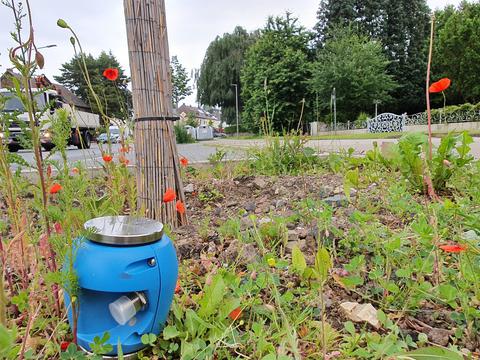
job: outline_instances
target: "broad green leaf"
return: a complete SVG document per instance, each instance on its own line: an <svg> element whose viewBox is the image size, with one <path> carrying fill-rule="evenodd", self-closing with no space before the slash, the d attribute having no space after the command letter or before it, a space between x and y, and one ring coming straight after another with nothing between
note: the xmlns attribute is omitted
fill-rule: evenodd
<svg viewBox="0 0 480 360"><path fill-rule="evenodd" d="M294 246L292 250L292 270L296 273L300 275L302 275L304 272L307 266L306 261L304 255L298 246Z"/></svg>
<svg viewBox="0 0 480 360"><path fill-rule="evenodd" d="M180 333L175 326L168 326L164 328L163 332L163 336L164 340L169 340L176 337L180 335Z"/></svg>
<svg viewBox="0 0 480 360"><path fill-rule="evenodd" d="M328 274L329 271L332 266L332 262L329 254L327 249L323 248L320 248L317 253L316 257L315 258L315 269L316 275L318 279L320 282L324 282L327 280Z"/></svg>
<svg viewBox="0 0 480 360"><path fill-rule="evenodd" d="M269 354L265 356L260 360L277 360L276 354Z"/></svg>
<svg viewBox="0 0 480 360"><path fill-rule="evenodd" d="M417 350L401 354L394 356L395 359L402 360L463 360L462 356L452 351L445 349L437 347L431 347L427 348L424 348Z"/></svg>
<svg viewBox="0 0 480 360"><path fill-rule="evenodd" d="M206 286L204 289L204 294L202 298L199 302L200 307L198 313L199 317L205 318L215 313L219 306L222 301L225 294L225 283L221 274L218 274L214 276L211 284Z"/></svg>
<svg viewBox="0 0 480 360"><path fill-rule="evenodd" d="M412 273L410 269L397 269L395 273L397 277L404 278L410 278Z"/></svg>
<svg viewBox="0 0 480 360"><path fill-rule="evenodd" d="M356 169L347 171L345 175L344 182L344 191L347 198L350 202L350 196L352 187L358 188L359 184L359 170L357 167Z"/></svg>
<svg viewBox="0 0 480 360"><path fill-rule="evenodd" d="M356 275L352 275L346 277L340 278L341 283L348 289L353 289L358 286L360 286L364 284L364 279L360 276Z"/></svg>
<svg viewBox="0 0 480 360"><path fill-rule="evenodd" d="M197 315L197 313L191 309L187 309L185 313L185 325L190 335L193 336L198 335L199 336L212 326Z"/></svg>
<svg viewBox="0 0 480 360"><path fill-rule="evenodd" d="M353 336L356 332L354 324L350 321L348 321L344 323L344 327L347 332L351 335Z"/></svg>

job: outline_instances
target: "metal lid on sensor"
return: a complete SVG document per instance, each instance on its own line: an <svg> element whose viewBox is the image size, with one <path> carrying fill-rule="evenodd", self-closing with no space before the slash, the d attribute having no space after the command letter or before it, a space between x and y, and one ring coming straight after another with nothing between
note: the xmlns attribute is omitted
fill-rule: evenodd
<svg viewBox="0 0 480 360"><path fill-rule="evenodd" d="M99 243L111 245L121 245L125 246L146 244L155 242L161 239L163 232L163 224L154 220L144 218L129 216L110 216L93 219L88 221L83 225L85 229L92 232L87 236L89 240Z"/></svg>

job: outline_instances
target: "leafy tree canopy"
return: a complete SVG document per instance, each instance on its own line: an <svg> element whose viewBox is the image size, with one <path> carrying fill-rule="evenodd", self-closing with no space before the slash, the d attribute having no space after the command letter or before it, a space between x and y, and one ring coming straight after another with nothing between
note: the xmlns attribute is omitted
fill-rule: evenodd
<svg viewBox="0 0 480 360"><path fill-rule="evenodd" d="M434 65L434 81L442 77L449 77L452 81L452 86L447 92L447 99L451 104L455 104L467 102L475 103L480 102L480 3L476 2L471 3L464 0L456 10L453 6L447 7L443 10L436 13L437 36L433 61ZM443 104L443 99L438 100Z"/></svg>
<svg viewBox="0 0 480 360"><path fill-rule="evenodd" d="M130 115L131 103L131 94L127 87L130 80L126 75L115 56L111 53L103 52L97 57L90 55L85 56L85 61L93 88L101 100L106 115L124 119ZM55 80L66 87L91 106L93 112L100 113L97 104L92 97L79 64L81 60L80 56L76 56L71 60L60 67L61 76L53 76ZM117 68L119 71L119 78L115 81L107 80L103 75L103 71L108 68Z"/></svg>
<svg viewBox="0 0 480 360"><path fill-rule="evenodd" d="M243 67L246 50L252 45L256 38L256 34L251 34L241 27L236 27L233 33L227 33L222 36L217 37L209 46L202 64L198 81L198 99L201 104L222 108L222 118L229 124L234 124L236 117L236 105L235 90L232 84L238 84L240 94L242 85L240 79L240 74ZM241 110L243 107L243 101L241 97L238 102Z"/></svg>
<svg viewBox="0 0 480 360"><path fill-rule="evenodd" d="M262 118L266 117L268 111L268 115L275 130L286 130L297 128L303 105L309 98L309 91L308 82L311 72L310 60L314 57L310 45L313 35L298 24L298 19L292 17L287 13L285 17L270 17L257 42L248 50L242 75L242 96L245 101L243 119L251 129L258 129ZM308 113L307 109L303 108L304 115Z"/></svg>
<svg viewBox="0 0 480 360"><path fill-rule="evenodd" d="M385 53L390 61L388 68L389 74L393 75L399 85L393 96L395 100L390 106L391 110L401 113L406 112L412 113L423 110L425 106L424 87L429 29L429 15L430 11L425 0L321 0L318 15L318 22L315 28L319 47L323 45L334 27L349 25L359 33L381 41Z"/></svg>
<svg viewBox="0 0 480 360"><path fill-rule="evenodd" d="M173 56L171 60L171 64L172 86L172 99L174 107L178 107L178 105L183 99L192 94L192 90L189 84L190 79L188 75L186 70L179 61L177 56Z"/></svg>
<svg viewBox="0 0 480 360"><path fill-rule="evenodd" d="M369 40L367 36L355 34L350 28L338 28L332 30L331 35L320 51L315 63L311 82L312 92L318 94L319 104L324 110L330 111L331 95L334 87L336 91L338 117L339 121L355 120L360 112L373 108L374 100L380 100L383 104L391 101L391 93L396 89L397 85L390 75L385 72L389 62L383 52L381 42Z"/></svg>

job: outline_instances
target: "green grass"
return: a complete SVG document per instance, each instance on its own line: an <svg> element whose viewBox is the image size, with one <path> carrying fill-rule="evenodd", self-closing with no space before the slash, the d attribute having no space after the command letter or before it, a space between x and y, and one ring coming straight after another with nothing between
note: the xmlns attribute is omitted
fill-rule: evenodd
<svg viewBox="0 0 480 360"><path fill-rule="evenodd" d="M391 133L371 133L349 134L342 134L324 135L316 136L309 138L312 140L351 140L374 139L397 139L401 137L408 132L393 132ZM434 137L441 138L447 135L448 133L433 132L432 135ZM469 134L474 137L480 137L480 131L468 131ZM459 134L463 132L459 131L458 132L454 132L454 134Z"/></svg>
<svg viewBox="0 0 480 360"><path fill-rule="evenodd" d="M393 133L370 133L348 134L340 134L326 135L314 136L309 139L314 140L340 140L345 139L349 140L350 139L354 140L361 139L386 139L399 138L405 133L398 132Z"/></svg>

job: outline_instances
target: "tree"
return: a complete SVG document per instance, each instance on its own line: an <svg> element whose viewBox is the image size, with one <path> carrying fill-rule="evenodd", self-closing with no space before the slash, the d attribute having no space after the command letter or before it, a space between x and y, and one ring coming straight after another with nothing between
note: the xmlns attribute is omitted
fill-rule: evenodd
<svg viewBox="0 0 480 360"><path fill-rule="evenodd" d="M240 76L244 63L245 54L248 48L252 45L256 38L256 34L251 34L241 27L236 27L233 33L226 33L222 37L218 36L209 46L202 64L198 81L198 99L201 104L216 107L222 107L222 119L229 124L235 123L236 119L236 103L235 92L232 84L237 84L240 92L242 87ZM239 103L240 110L243 110L243 100L240 96Z"/></svg>
<svg viewBox="0 0 480 360"><path fill-rule="evenodd" d="M107 115L123 119L129 117L131 109L131 94L127 87L130 80L125 74L118 61L112 53L101 52L101 54L96 58L89 54L85 58L85 60L92 85L101 100L104 110ZM82 61L78 55L71 60L60 67L61 76L54 76L54 79L65 86L81 99L91 106L93 112L99 113L98 105L92 97L83 74L80 68L79 61ZM106 79L103 75L104 70L108 68L117 68L119 71L119 76L117 80L113 82Z"/></svg>
<svg viewBox="0 0 480 360"><path fill-rule="evenodd" d="M321 50L315 63L311 82L312 92L317 94L321 106L329 112L330 106L330 101L333 88L336 89L338 116L339 121L355 120L358 114L372 107L374 100L380 100L384 103L391 101L390 94L397 86L394 80L386 72L389 62L382 50L381 42L369 40L367 36L355 34L350 28L338 28L331 31L331 37L326 42Z"/></svg>
<svg viewBox="0 0 480 360"><path fill-rule="evenodd" d="M297 128L299 120L302 114L302 108L305 104L303 114L307 114L309 94L308 80L311 73L310 61L313 57L313 52L309 45L313 35L297 24L298 19L292 17L287 13L285 17L270 17L258 40L247 52L246 58L241 80L243 85L242 94L245 104L243 115L243 119L251 129L258 129L260 125L260 119L266 116L267 104L269 108L269 116L273 123L273 129L278 130L286 130Z"/></svg>
<svg viewBox="0 0 480 360"><path fill-rule="evenodd" d="M185 68L181 64L176 56L172 56L171 64L172 86L173 86L172 93L172 98L174 107L178 107L178 104L186 97L192 94L192 90L189 84L190 79Z"/></svg>
<svg viewBox="0 0 480 360"><path fill-rule="evenodd" d="M465 1L460 4L458 8L448 7L436 14L438 27L435 51L433 61L435 65L434 70L436 79L443 77L449 77L452 81L452 85L448 92L447 98L449 102L455 104L467 102L476 103L480 101L480 3L476 2L472 3Z"/></svg>
<svg viewBox="0 0 480 360"><path fill-rule="evenodd" d="M327 39L330 31L337 26L344 26L348 24L360 34L366 35L373 39L381 41L385 53L391 62L388 68L389 74L393 75L399 85L393 96L395 102L391 104L391 111L402 112L416 112L424 109L425 105L424 94L424 81L426 68L427 48L427 43L429 32L429 9L425 0L321 0L318 15L318 22L315 28L320 48Z"/></svg>

